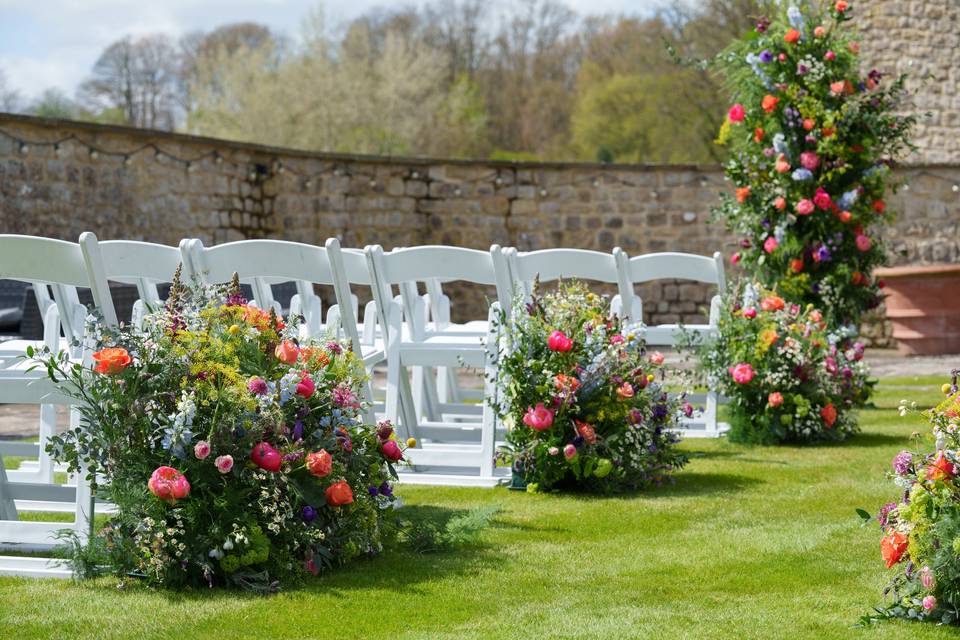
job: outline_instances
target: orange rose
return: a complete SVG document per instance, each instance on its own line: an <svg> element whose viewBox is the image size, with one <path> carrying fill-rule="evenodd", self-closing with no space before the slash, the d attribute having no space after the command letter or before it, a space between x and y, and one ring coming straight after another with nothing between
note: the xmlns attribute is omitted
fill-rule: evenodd
<svg viewBox="0 0 960 640"><path fill-rule="evenodd" d="M823 418L824 422L828 428L832 428L837 418L837 411L835 407L832 403L829 403L821 409L821 417Z"/></svg>
<svg viewBox="0 0 960 640"><path fill-rule="evenodd" d="M952 478L956 475L956 470L953 464L950 463L941 451L933 463L927 467L927 478L931 480L948 480Z"/></svg>
<svg viewBox="0 0 960 640"><path fill-rule="evenodd" d="M557 374L555 377L555 385L558 390L565 390L569 392L573 392L580 386L580 382L576 377L563 374Z"/></svg>
<svg viewBox="0 0 960 640"><path fill-rule="evenodd" d="M103 349L93 354L93 358L97 363L94 368L95 371L105 374L116 374L121 372L133 361L126 349L118 347L112 347Z"/></svg>
<svg viewBox="0 0 960 640"><path fill-rule="evenodd" d="M777 311L785 309L785 303L783 299L778 296L768 296L761 301L761 309L764 311Z"/></svg>
<svg viewBox="0 0 960 640"><path fill-rule="evenodd" d="M767 94L762 100L761 106L766 113L772 113L775 109L780 100L774 96Z"/></svg>
<svg viewBox="0 0 960 640"><path fill-rule="evenodd" d="M275 348L275 354L276 358L284 363L291 364L296 363L299 355L300 351L296 344L289 340L285 340Z"/></svg>
<svg viewBox="0 0 960 640"><path fill-rule="evenodd" d="M739 203L744 203L749 196L751 192L751 189L748 185L747 187L736 188L736 198Z"/></svg>
<svg viewBox="0 0 960 640"><path fill-rule="evenodd" d="M906 535L902 533L896 532L882 539L881 544L881 554L886 563L886 567L889 569L899 562L908 547L908 539Z"/></svg>
<svg viewBox="0 0 960 640"><path fill-rule="evenodd" d="M791 29L786 32L784 39L785 41L791 44L794 44L798 42L800 38L800 32L795 29Z"/></svg>
<svg viewBox="0 0 960 640"><path fill-rule="evenodd" d="M759 144L763 141L765 134L764 129L757 127L754 132L754 136L753 138L755 142Z"/></svg>
<svg viewBox="0 0 960 640"><path fill-rule="evenodd" d="M306 456L306 466L309 472L313 475L321 478L330 474L332 470L332 466L333 462L332 457L326 450L321 449L318 451L310 453Z"/></svg>
<svg viewBox="0 0 960 640"><path fill-rule="evenodd" d="M595 444L597 438L595 430L592 425L579 421L575 421L577 426L577 430L580 436L582 436L588 444Z"/></svg>
<svg viewBox="0 0 960 640"><path fill-rule="evenodd" d="M325 492L326 500L327 504L331 506L341 506L349 504L353 502L353 496L352 491L347 481L341 480L328 487Z"/></svg>

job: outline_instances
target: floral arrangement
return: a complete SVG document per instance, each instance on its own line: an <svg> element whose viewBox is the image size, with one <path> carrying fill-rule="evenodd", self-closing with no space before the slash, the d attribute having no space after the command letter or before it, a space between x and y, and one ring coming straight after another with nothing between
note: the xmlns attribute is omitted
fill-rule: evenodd
<svg viewBox="0 0 960 640"><path fill-rule="evenodd" d="M689 335L685 342L696 345L703 368L717 384L719 391L730 400L731 428L728 437L733 441L758 443L807 442L843 439L858 430L854 410L865 403L872 390L868 367L863 360L864 346L842 330L830 332L823 314L811 305L803 306L789 303L775 293L760 286L740 284L733 288L721 310L718 335L695 344L696 334Z"/></svg>
<svg viewBox="0 0 960 640"><path fill-rule="evenodd" d="M92 368L70 363L63 354L44 356L49 374L81 402L82 428L53 437L50 447L55 457L94 480L104 478L104 495L119 509L94 540L109 552L109 564L117 573L141 575L154 584L167 586L232 585L266 591L338 563L379 552L390 529L388 517L397 502L390 483L405 452L389 424L364 425L361 390L366 374L360 359L338 341L297 341L297 325L246 303L236 282L230 287L186 287L177 276L165 308L146 316L141 328L104 329L99 323L90 324L98 344Z"/></svg>
<svg viewBox="0 0 960 640"><path fill-rule="evenodd" d="M732 256L732 263L743 262L752 278L802 304L815 304L832 324L858 324L863 312L879 304L881 283L870 276L874 268L886 262L886 252L878 230L892 217L884 198L888 188L897 188L891 179L892 159L910 147L909 135L916 118L895 113L904 100L903 77L890 80L875 68L862 75L859 68L860 44L846 26L855 11L853 3L841 0L824 5L790 4L774 19L760 18L754 31L719 54L714 64L723 74L735 99L717 139L731 150L725 170L736 191L725 196L715 212L740 239L740 250Z"/></svg>
<svg viewBox="0 0 960 640"><path fill-rule="evenodd" d="M630 333L624 335L620 320L611 315L608 300L590 292L581 282L561 282L556 290L540 297L536 291L526 307L527 313L518 313L506 326L504 343L510 346L498 355L501 389L495 408L508 427L507 444L499 453L510 461L529 491L576 489L606 492L645 487L665 481L668 473L681 467L687 460L673 448L679 439L674 430L682 413L692 414L694 408L680 396L667 395L662 354L646 354L641 340Z"/></svg>
<svg viewBox="0 0 960 640"><path fill-rule="evenodd" d="M896 617L934 621L946 624L960 621L960 391L958 387L958 370L953 370L951 383L942 385L946 398L937 406L922 413L931 425L936 444L933 453L901 451L892 460L892 476L900 494L899 500L883 505L876 518L882 531L880 554L887 568L899 567L884 592L891 600L886 606L875 609L876 615L865 617L864 621ZM900 415L915 410L916 404L901 401ZM857 510L866 522L874 519L866 511Z"/></svg>

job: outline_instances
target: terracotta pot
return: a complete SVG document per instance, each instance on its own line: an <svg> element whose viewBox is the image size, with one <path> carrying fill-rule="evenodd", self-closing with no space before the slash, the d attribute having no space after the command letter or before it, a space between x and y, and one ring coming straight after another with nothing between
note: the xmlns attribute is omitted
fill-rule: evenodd
<svg viewBox="0 0 960 640"><path fill-rule="evenodd" d="M887 295L885 302L887 316L893 324L893 336L898 342L899 352L904 355L931 355L960 353L960 265L935 265L886 268L877 269L874 274L876 278L884 280L886 284L884 291Z"/></svg>

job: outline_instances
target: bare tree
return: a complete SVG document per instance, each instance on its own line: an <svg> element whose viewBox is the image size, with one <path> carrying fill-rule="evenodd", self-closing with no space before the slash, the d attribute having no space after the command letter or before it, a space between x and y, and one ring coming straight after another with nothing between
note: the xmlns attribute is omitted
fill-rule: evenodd
<svg viewBox="0 0 960 640"><path fill-rule="evenodd" d="M0 111L9 112L17 112L21 105L21 98L19 92L8 85L6 75L2 69L0 69Z"/></svg>
<svg viewBox="0 0 960 640"><path fill-rule="evenodd" d="M77 118L79 114L77 106L60 88L48 88L42 93L40 97L31 103L27 111L31 114L41 117L67 119Z"/></svg>
<svg viewBox="0 0 960 640"><path fill-rule="evenodd" d="M95 64L90 78L83 82L78 92L81 101L93 112L115 109L121 110L125 124L139 127L165 129L173 129L177 118L178 93L181 85L178 76L180 66L177 52L169 37L162 35L153 35L134 40L128 37L111 44L101 55Z"/></svg>

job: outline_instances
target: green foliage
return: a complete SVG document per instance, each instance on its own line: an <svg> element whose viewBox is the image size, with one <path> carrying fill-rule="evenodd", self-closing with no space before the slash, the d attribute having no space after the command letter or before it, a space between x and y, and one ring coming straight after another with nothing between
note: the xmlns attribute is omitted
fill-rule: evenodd
<svg viewBox="0 0 960 640"><path fill-rule="evenodd" d="M454 516L442 523L432 519L421 519L411 520L403 519L399 522L400 540L406 549L422 554L442 552L477 543L482 531L487 528L495 515L500 511L500 507L477 507L464 514Z"/></svg>

